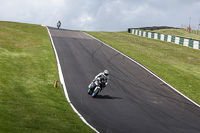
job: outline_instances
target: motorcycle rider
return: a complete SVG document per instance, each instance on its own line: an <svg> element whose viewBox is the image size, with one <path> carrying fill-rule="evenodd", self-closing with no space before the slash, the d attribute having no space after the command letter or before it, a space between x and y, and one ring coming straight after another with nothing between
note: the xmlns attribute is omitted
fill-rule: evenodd
<svg viewBox="0 0 200 133"><path fill-rule="evenodd" d="M58 30L60 28L61 24L61 22L59 20L57 24Z"/></svg>
<svg viewBox="0 0 200 133"><path fill-rule="evenodd" d="M101 86L101 90L107 86L109 77L109 71L108 70L104 70L104 71L100 73L96 76L95 77L91 84L87 87L90 88L90 87L93 83L93 82L97 80L101 80L101 84L102 82Z"/></svg>

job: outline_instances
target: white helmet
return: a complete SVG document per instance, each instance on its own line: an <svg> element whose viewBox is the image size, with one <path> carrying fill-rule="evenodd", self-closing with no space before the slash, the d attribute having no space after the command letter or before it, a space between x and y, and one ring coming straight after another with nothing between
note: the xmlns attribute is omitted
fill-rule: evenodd
<svg viewBox="0 0 200 133"><path fill-rule="evenodd" d="M109 71L108 70L104 70L104 75L108 76L109 75Z"/></svg>

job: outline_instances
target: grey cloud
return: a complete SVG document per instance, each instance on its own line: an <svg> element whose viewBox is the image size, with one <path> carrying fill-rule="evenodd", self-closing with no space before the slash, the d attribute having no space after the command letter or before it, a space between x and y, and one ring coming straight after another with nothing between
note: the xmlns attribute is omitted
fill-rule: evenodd
<svg viewBox="0 0 200 133"><path fill-rule="evenodd" d="M159 0L101 0L44 0L5 0L0 0L0 20L9 21L16 21L29 23L42 24L52 26L56 26L57 21L61 20L63 28L83 30L97 30L116 31L127 30L128 27L134 27L149 26L158 25L179 26L182 24L188 24L189 17L192 16L191 24L197 25L200 18L199 12L200 12L200 0L167 0L163 1Z"/></svg>

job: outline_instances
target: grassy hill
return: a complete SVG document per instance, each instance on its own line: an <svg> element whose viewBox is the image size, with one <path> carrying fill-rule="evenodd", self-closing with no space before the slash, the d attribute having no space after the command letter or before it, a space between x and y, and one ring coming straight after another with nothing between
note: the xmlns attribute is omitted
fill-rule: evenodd
<svg viewBox="0 0 200 133"><path fill-rule="evenodd" d="M58 85L58 89L53 87L54 82L59 79L56 61L54 54L46 28L38 25L34 25L0 21L0 101L0 133L11 133L16 132L25 133L29 132L50 133L75 132L79 133L86 132L94 132L89 127L85 125L73 111L65 98L61 85ZM88 32L126 54L139 62L161 77L163 79L199 104L200 104L200 50L197 50L166 42L145 38L124 32Z"/></svg>
<svg viewBox="0 0 200 133"><path fill-rule="evenodd" d="M142 37L132 34L125 32L86 32L103 41L137 61L152 71L171 85L187 96L193 100L197 103L200 104L200 67L200 50L196 50L191 48L185 47L171 43ZM168 32L165 34L173 34ZM176 34L176 31L172 32ZM177 32L180 33L179 29Z"/></svg>
<svg viewBox="0 0 200 133"><path fill-rule="evenodd" d="M0 91L0 133L11 133L15 132L24 133L34 132L43 133L55 133L78 132L76 133L85 132L94 132L89 127L84 124L78 116L71 108L64 95L61 85L58 85L58 89L53 87L55 80L59 80L55 56L51 44L46 28L38 25L34 25L0 21Z"/></svg>

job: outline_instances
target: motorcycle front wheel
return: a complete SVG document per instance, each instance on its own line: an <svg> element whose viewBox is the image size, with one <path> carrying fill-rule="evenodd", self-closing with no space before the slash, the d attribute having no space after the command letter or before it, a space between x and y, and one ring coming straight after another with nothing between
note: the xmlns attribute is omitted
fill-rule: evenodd
<svg viewBox="0 0 200 133"><path fill-rule="evenodd" d="M99 92L99 88L96 88L92 94L92 97L95 98Z"/></svg>
<svg viewBox="0 0 200 133"><path fill-rule="evenodd" d="M92 94L92 90L90 89L88 89L88 94L91 95Z"/></svg>

